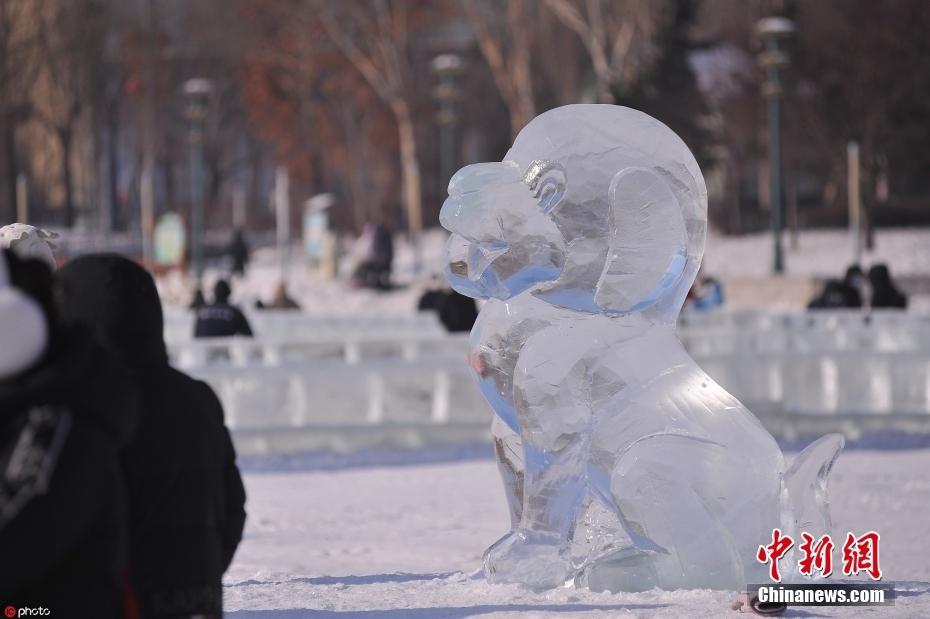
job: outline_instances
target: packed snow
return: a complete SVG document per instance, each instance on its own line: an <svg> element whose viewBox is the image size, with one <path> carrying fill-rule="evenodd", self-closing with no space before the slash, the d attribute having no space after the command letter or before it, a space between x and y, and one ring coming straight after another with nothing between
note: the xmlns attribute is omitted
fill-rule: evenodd
<svg viewBox="0 0 930 619"><path fill-rule="evenodd" d="M610 594L563 588L537 593L513 585L487 585L479 571L482 551L504 533L509 519L496 468L485 448L449 450L452 462L428 462L445 454L393 456L386 454L339 458L249 459L244 461L249 516L244 540L225 579L225 606L230 617L332 617L409 618L534 616L539 617L704 617L737 616L728 610L734 594L704 590ZM792 607L786 616L927 617L930 609L930 449L896 450L850 450L843 452L830 479L834 532L877 530L881 533L881 564L887 581L897 581L898 598L895 606L862 608Z"/></svg>
<svg viewBox="0 0 930 619"><path fill-rule="evenodd" d="M565 587L538 594L512 585L487 585L479 571L483 549L504 534L508 520L506 502L487 446L444 453L411 452L344 457L268 458L244 460L249 516L245 537L225 581L225 603L231 617L320 617L347 616L400 618L536 616L612 616L715 617L727 614L733 593L705 591L650 592L634 594L599 594ZM887 580L896 581L899 594L895 607L847 609L829 608L792 608L787 616L930 617L930 448L906 450L848 450L842 453L830 480L835 531L877 529L882 535L882 562ZM317 314L410 314L429 274L438 270L445 233L431 230L423 239L421 274L413 274L410 246L398 244L395 272L400 288L387 293L350 289L344 280L351 266L341 266L342 279L328 281L299 260L295 249L288 289L307 312ZM770 237L764 234L733 238L709 235L704 272L725 278L734 294L733 282L765 278L770 267ZM787 249L788 277L819 278L839 275L849 262L849 237L845 230L802 232L798 251ZM865 264L888 262L894 275L930 276L930 229L879 230L875 252L865 255ZM277 280L278 258L274 248L257 249L248 276L234 281L235 300L246 305L270 297ZM178 306L189 302L187 284L178 274L161 277L159 287L167 304ZM208 286L225 271L220 267L208 270ZM805 297L796 293L788 301L799 308ZM763 296L754 290L744 296L758 303Z"/></svg>

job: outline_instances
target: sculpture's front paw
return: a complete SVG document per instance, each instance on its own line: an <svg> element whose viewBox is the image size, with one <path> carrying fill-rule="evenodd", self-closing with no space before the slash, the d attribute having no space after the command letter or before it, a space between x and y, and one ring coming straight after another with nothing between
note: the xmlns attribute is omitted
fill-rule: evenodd
<svg viewBox="0 0 930 619"><path fill-rule="evenodd" d="M539 589L553 588L563 585L571 574L571 563L567 547L563 540L554 535L518 529L510 532L490 547L484 554L484 569L487 580L493 583L516 583Z"/></svg>

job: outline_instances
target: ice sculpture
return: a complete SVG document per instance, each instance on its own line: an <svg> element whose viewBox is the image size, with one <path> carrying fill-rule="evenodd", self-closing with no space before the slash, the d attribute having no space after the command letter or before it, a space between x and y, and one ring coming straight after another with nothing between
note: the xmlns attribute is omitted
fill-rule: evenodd
<svg viewBox="0 0 930 619"><path fill-rule="evenodd" d="M830 528L824 483L843 440L836 434L819 439L788 471L778 445L752 414L697 366L675 336L676 318L701 262L706 230L706 189L700 169L688 148L669 128L639 111L612 105L569 105L542 114L522 130L502 162L468 165L452 178L439 220L452 234L448 242L446 276L456 290L471 297L488 299L471 334L470 364L495 415L491 432L511 515L511 531L486 551L483 564L488 580L546 588L570 582L598 590L641 590L651 588L740 588L748 582L765 582L766 567L754 559L759 546L768 542L775 526L789 532L800 526L815 535Z"/></svg>

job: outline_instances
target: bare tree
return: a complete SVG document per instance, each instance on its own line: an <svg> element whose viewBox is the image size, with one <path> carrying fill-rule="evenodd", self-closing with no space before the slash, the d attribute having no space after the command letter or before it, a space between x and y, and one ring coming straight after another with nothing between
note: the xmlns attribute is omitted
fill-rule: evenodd
<svg viewBox="0 0 930 619"><path fill-rule="evenodd" d="M0 138L2 142L0 157L4 165L0 173L0 188L5 190L0 198L0 205L6 204L6 209L0 209L0 219L14 220L16 205L16 178L20 170L17 160L16 143L16 128L30 117L32 110L30 95L30 75L33 71L37 56L38 30L38 13L36 4L23 0L0 0Z"/></svg>
<svg viewBox="0 0 930 619"><path fill-rule="evenodd" d="M559 18L562 23L578 35L589 55L596 82L597 98L599 102L611 103L615 101L614 89L634 82L642 71L655 56L656 48L654 41L665 12L664 3L653 0L585 0L581 1L565 0L544 0L546 7Z"/></svg>
<svg viewBox="0 0 930 619"><path fill-rule="evenodd" d="M308 182L313 191L332 191L344 194L349 212L334 212L334 225L347 225L358 232L375 215L389 197L397 196L402 187L395 170L398 157L396 121L392 112L341 50L334 45L310 6L302 13L291 5L281 5L276 12L244 2L249 22L247 51L245 55L243 95L252 122L264 138L274 144L278 162L288 165L293 178Z"/></svg>
<svg viewBox="0 0 930 619"><path fill-rule="evenodd" d="M45 79L37 85L34 91L34 116L52 133L59 145L61 160L61 178L64 194L64 224L69 227L73 226L75 213L75 187L72 162L78 125L85 108L91 100L92 70L102 61L101 40L101 21L88 0L74 0L69 2L55 3L47 13L41 33L42 49L42 67Z"/></svg>
<svg viewBox="0 0 930 619"><path fill-rule="evenodd" d="M533 90L531 49L535 33L535 21L528 15L531 3L521 0L462 0L462 5L470 23L483 56L490 69L498 89L509 111L512 137L516 135L535 115L535 99Z"/></svg>
<svg viewBox="0 0 930 619"><path fill-rule="evenodd" d="M344 175L346 179L347 190L352 203L354 227L360 231L366 221L371 221L373 206L370 200L371 190L370 170L373 166L371 160L373 154L362 136L366 134L373 119L372 114L366 114L358 105L341 105L338 109L333 111L339 122L339 126L345 137L347 169Z"/></svg>
<svg viewBox="0 0 930 619"><path fill-rule="evenodd" d="M414 238L422 231L422 203L420 170L410 97L413 90L409 54L409 24L413 7L403 0L370 0L366 2L333 3L326 0L316 0L313 6L328 37L364 78L378 96L390 109L396 122L401 161L402 184L409 231Z"/></svg>
<svg viewBox="0 0 930 619"><path fill-rule="evenodd" d="M228 223L234 220L231 197L237 192L244 191L246 197L255 196L255 188L245 191L248 186L254 185L258 170L252 168L262 163L261 145L255 140L244 98L244 83L238 70L243 64L248 46L242 44L250 34L251 22L241 11L230 10L229 2L221 0L202 0L184 6L183 30L178 42L173 42L172 56L185 58L187 75L194 67L198 75L209 79L212 85L210 104L204 147L204 159L206 178L206 224Z"/></svg>

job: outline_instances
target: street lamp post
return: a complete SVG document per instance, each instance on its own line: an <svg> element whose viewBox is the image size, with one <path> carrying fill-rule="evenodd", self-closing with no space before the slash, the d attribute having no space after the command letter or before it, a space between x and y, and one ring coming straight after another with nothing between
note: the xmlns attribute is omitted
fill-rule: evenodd
<svg viewBox="0 0 930 619"><path fill-rule="evenodd" d="M763 85L763 93L768 102L768 112L770 187L770 201L774 250L773 273L778 274L784 273L784 262L782 242L783 210L782 198L781 99L783 92L780 75L780 69L788 64L787 56L779 47L779 41L794 32L794 23L784 17L768 17L757 21L757 30L763 40L763 49L760 55L760 63L766 71L766 80Z"/></svg>
<svg viewBox="0 0 930 619"><path fill-rule="evenodd" d="M456 77L464 66L461 57L455 54L442 54L435 57L432 62L432 68L439 78L439 83L434 92L436 98L439 104L439 111L437 118L440 129L440 138L441 196L446 193L449 180L456 170L457 165L456 146L456 126L458 122L456 111L456 103L459 93L455 83Z"/></svg>
<svg viewBox="0 0 930 619"><path fill-rule="evenodd" d="M188 80L184 85L183 91L187 99L186 115L189 125L190 160L191 204L191 238L191 259L197 286L200 287L204 268L203 252L204 185L203 181L204 153L204 144L209 96L212 88L209 80L199 78Z"/></svg>

